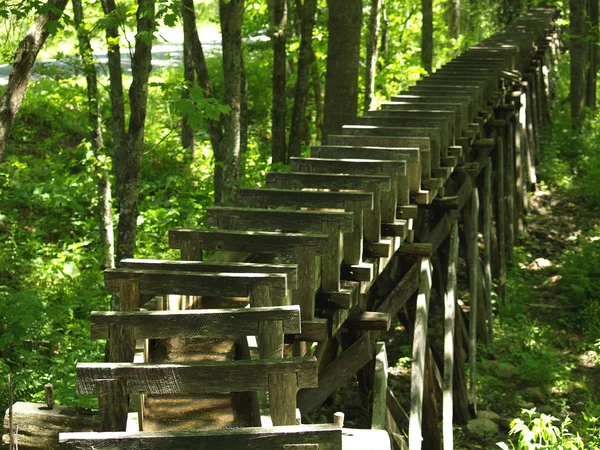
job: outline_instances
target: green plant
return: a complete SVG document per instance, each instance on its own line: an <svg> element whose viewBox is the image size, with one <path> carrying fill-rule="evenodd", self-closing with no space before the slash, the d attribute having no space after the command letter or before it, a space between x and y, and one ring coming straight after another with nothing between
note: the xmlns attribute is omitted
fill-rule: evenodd
<svg viewBox="0 0 600 450"><path fill-rule="evenodd" d="M566 417L564 421L560 424L560 428L553 424L560 420L550 415L536 413L536 408L530 409L523 409L521 414L523 418L515 418L511 423L511 429L509 434L517 437L517 446L510 442L511 448L505 442L496 443L502 450L508 450L510 448L521 450L534 450L538 449L559 450L568 450L585 449L583 441L579 435L575 436L569 432L567 427L571 424L570 418Z"/></svg>

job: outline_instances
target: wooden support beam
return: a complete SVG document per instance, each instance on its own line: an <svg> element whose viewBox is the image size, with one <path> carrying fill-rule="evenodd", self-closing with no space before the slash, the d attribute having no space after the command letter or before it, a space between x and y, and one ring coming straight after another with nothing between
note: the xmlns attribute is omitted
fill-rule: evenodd
<svg viewBox="0 0 600 450"><path fill-rule="evenodd" d="M385 342L377 342L375 353L375 369L373 391L373 398L372 415L371 428L378 430L386 430L387 409L388 375L388 363Z"/></svg>
<svg viewBox="0 0 600 450"><path fill-rule="evenodd" d="M352 329L374 331L387 331L390 329L392 317L389 313L376 312L370 311L351 313L344 323L345 327Z"/></svg>
<svg viewBox="0 0 600 450"><path fill-rule="evenodd" d="M443 433L443 442L444 450L454 450L453 437L453 381L455 344L455 308L457 301L456 295L458 250L459 248L458 221L454 220L453 222L449 245L447 282L446 291L444 294L444 313L445 317L444 326L444 344L443 397L443 411L442 415Z"/></svg>
<svg viewBox="0 0 600 450"><path fill-rule="evenodd" d="M483 209L482 220L484 252L483 262L484 300L486 312L488 339L489 344L493 342L493 313L491 300L492 284L491 256L492 246L491 232L493 224L491 218L492 198L491 200L492 190L492 169L491 158L490 158L484 170L484 174L482 196L481 204Z"/></svg>
<svg viewBox="0 0 600 450"><path fill-rule="evenodd" d="M409 445L411 450L417 450L422 448L422 442L424 438L422 431L423 400L425 379L425 362L427 350L428 311L432 276L429 258L422 258L419 263L419 292L417 298L416 313L413 338L412 365L411 374L411 403L409 433Z"/></svg>
<svg viewBox="0 0 600 450"><path fill-rule="evenodd" d="M297 398L298 406L303 414L309 413L321 405L333 391L339 387L369 362L373 357L373 345L370 333L366 333L350 347L338 356L335 360L320 371L318 379L318 387L314 388L300 390Z"/></svg>
<svg viewBox="0 0 600 450"><path fill-rule="evenodd" d="M471 198L464 212L464 224L465 230L467 259L469 274L469 290L470 296L469 305L470 309L469 314L469 340L470 388L469 392L470 398L470 402L475 413L477 412L476 384L477 376L477 362L476 358L477 344L478 302L478 275L479 255L477 242L478 240L478 226L479 206L478 189L474 187Z"/></svg>

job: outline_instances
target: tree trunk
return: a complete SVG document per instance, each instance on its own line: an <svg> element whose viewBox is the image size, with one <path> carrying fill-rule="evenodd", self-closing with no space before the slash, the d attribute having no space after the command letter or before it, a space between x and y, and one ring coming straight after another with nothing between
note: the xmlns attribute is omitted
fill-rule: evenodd
<svg viewBox="0 0 600 450"><path fill-rule="evenodd" d="M239 164L241 144L241 125L240 118L242 94L241 90L242 78L242 50L241 29L243 20L244 0L219 0L222 41L222 50L224 81L224 103L231 108L230 114L224 117L224 123L223 136L219 150L215 155L215 164L221 166L220 180L215 179L215 204L234 205L237 197L239 174ZM221 190L218 195L217 191L218 184Z"/></svg>
<svg viewBox="0 0 600 450"><path fill-rule="evenodd" d="M316 140L320 142L322 140L323 134L324 109L322 88L320 71L317 64L313 64L311 67L311 82L314 95L315 107L315 118ZM315 60L314 48L311 52L313 61Z"/></svg>
<svg viewBox="0 0 600 450"><path fill-rule="evenodd" d="M421 0L422 12L422 23L421 46L421 56L423 67L428 74L432 74L433 58L433 21L432 0Z"/></svg>
<svg viewBox="0 0 600 450"><path fill-rule="evenodd" d="M239 175L239 179L242 181L245 175L246 160L248 144L248 124L249 120L248 99L248 84L245 69L243 54L242 52L241 67L241 83L240 87L241 91L240 108L240 154Z"/></svg>
<svg viewBox="0 0 600 450"><path fill-rule="evenodd" d="M195 33L197 38L197 31L195 21L195 16L193 0L182 0L182 6L183 36L183 58L184 80L186 85L182 93L182 97L185 101L190 98L190 89L195 83L194 57L193 50L193 34ZM185 149L190 149L191 159L193 162L196 158L195 154L196 148L195 133L192 126L189 123L189 117L185 113L182 118L182 129L181 133L182 147ZM192 18L191 23L185 18L191 14Z"/></svg>
<svg viewBox="0 0 600 450"><path fill-rule="evenodd" d="M358 81L362 16L362 0L328 0L329 12L329 20L328 24L329 34L327 54L327 69L325 87L325 96L323 134L324 138L328 135L339 131L343 125L355 119L357 114L358 100Z"/></svg>
<svg viewBox="0 0 600 450"><path fill-rule="evenodd" d="M138 9L136 14L137 24L137 32L135 40L135 50L132 62L132 82L129 92L130 108L131 112L127 138L126 153L119 158L123 165L116 171L120 205L117 246L117 261L133 257L135 252L139 193L139 185L141 173L141 164L144 147L144 134L148 92L148 82L151 66L152 34L155 27L155 21L154 16L155 4L154 0L138 0Z"/></svg>
<svg viewBox="0 0 600 450"><path fill-rule="evenodd" d="M48 22L58 20L62 14L68 0L49 0L42 10L46 11L40 15L29 29L24 39L20 42L15 55L13 65L5 91L0 100L0 161L3 161L9 137L13 127L16 115L20 109L27 88L31 70L40 50L50 33L47 28Z"/></svg>
<svg viewBox="0 0 600 450"><path fill-rule="evenodd" d="M589 49L589 56L588 54L589 63L587 69L586 102L586 106L596 109L596 104L597 90L596 85L598 68L599 46L600 35L599 28L599 4L598 0L589 0L588 11L590 28L588 41Z"/></svg>
<svg viewBox="0 0 600 450"><path fill-rule="evenodd" d="M383 58L383 64L379 68L381 69L388 66L389 62L389 44L390 40L389 23L389 19L387 13L386 1L382 0L381 11L382 16L381 21L381 36L380 51L379 51Z"/></svg>
<svg viewBox="0 0 600 450"><path fill-rule="evenodd" d="M570 0L570 29L571 39L570 86L571 108L571 126L573 130L580 131L583 125L586 87L586 52L587 48L585 40L585 23L586 19L585 14L586 10L585 5L585 0Z"/></svg>
<svg viewBox="0 0 600 450"><path fill-rule="evenodd" d="M101 116L98 98L98 87L96 67L90 42L89 33L83 24L84 20L84 10L81 0L72 0L73 9L79 44L79 49L86 78L89 114L88 119L90 130L92 147L95 152L97 161L95 170L98 183L99 222L100 228L100 244L105 268L114 268L114 234L112 214L112 199L110 175L107 165L107 157L104 153L103 137L101 123Z"/></svg>
<svg viewBox="0 0 600 450"><path fill-rule="evenodd" d="M309 89L310 73L311 65L314 60L314 54L312 46L312 34L316 19L317 0L304 0L303 5L300 0L296 0L296 7L297 13L300 23L300 43L298 60L297 77L293 109L292 114L288 153L290 157L297 157L301 156L302 141L305 134L306 121L305 116Z"/></svg>
<svg viewBox="0 0 600 450"><path fill-rule="evenodd" d="M447 8L448 14L447 20L448 26L449 36L453 39L458 40L460 36L460 0L448 0Z"/></svg>
<svg viewBox="0 0 600 450"><path fill-rule="evenodd" d="M269 0L268 3L270 22L269 34L272 42L273 54L272 91L272 108L271 112L272 126L272 135L271 139L272 159L273 163L284 163L286 159L286 47L287 5L285 0Z"/></svg>
<svg viewBox="0 0 600 450"><path fill-rule="evenodd" d="M365 112L369 111L372 105L375 86L375 74L377 67L378 51L378 40L380 24L382 0L371 0L371 4L367 34L366 49L365 78L364 82L365 86L364 103L363 108Z"/></svg>

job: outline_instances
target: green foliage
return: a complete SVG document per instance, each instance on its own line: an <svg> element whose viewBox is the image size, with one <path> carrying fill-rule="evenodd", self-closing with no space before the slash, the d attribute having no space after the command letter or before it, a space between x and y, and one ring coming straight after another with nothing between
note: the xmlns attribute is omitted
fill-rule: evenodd
<svg viewBox="0 0 600 450"><path fill-rule="evenodd" d="M517 435L517 447L510 441L511 447L504 443L499 443L496 445L505 450L511 448L521 450L534 450L538 449L559 450L582 450L586 448L583 441L579 435L574 436L569 431L567 427L572 423L570 418L566 417L559 427L553 424L560 420L550 415L536 413L536 408L530 409L523 409L521 414L524 419L518 418L514 419L511 423L510 435Z"/></svg>

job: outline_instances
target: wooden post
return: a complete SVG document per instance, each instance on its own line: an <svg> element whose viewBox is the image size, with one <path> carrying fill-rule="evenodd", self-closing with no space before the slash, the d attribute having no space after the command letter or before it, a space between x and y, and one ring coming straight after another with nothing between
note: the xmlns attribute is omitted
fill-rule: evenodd
<svg viewBox="0 0 600 450"><path fill-rule="evenodd" d="M384 430L386 429L387 408L387 392L388 376L387 378L388 363L385 342L377 342L376 345L375 368L375 373L373 387L373 403L371 429Z"/></svg>
<svg viewBox="0 0 600 450"><path fill-rule="evenodd" d="M421 449L424 437L423 434L423 404L424 390L426 375L426 357L428 352L427 341L428 317L428 311L432 278L432 272L429 258L422 258L420 264L420 281L419 292L417 296L415 321L413 337L412 363L411 374L411 406L409 426L409 446L411 450Z"/></svg>
<svg viewBox="0 0 600 450"><path fill-rule="evenodd" d="M101 431L125 431L126 427L129 402L129 398L126 392L126 380L98 380L98 395L102 421ZM132 362L135 354L135 341L132 327L116 325L109 325L109 362ZM140 288L139 283L120 280L118 280L119 311L134 311L139 307L140 297Z"/></svg>
<svg viewBox="0 0 600 450"><path fill-rule="evenodd" d="M505 201L504 152L503 141L500 137L502 133L502 126L496 128L499 138L497 141L494 165L496 169L495 185L496 187L496 220L499 262L498 272L499 276L498 285L498 293L501 301L505 301L506 271L506 224Z"/></svg>
<svg viewBox="0 0 600 450"><path fill-rule="evenodd" d="M483 268L484 282L484 297L487 322L488 340L489 344L493 342L493 313L491 301L492 280L491 263L491 229L492 225L491 220L491 204L492 182L492 159L488 158L487 163L484 169L484 177L482 197L482 207L483 209L482 220L484 248Z"/></svg>
<svg viewBox="0 0 600 450"><path fill-rule="evenodd" d="M103 379L96 382L100 415L101 420L100 427L100 432L113 431L125 431L126 427L128 408L128 398L126 390L126 381L121 379Z"/></svg>
<svg viewBox="0 0 600 450"><path fill-rule="evenodd" d="M334 425L339 425L337 426L343 427L344 423L345 414L342 412L335 412L333 416L333 421Z"/></svg>
<svg viewBox="0 0 600 450"><path fill-rule="evenodd" d="M506 204L505 202L506 222L505 228L506 236L506 256L509 262L513 259L515 240L515 204L514 200L515 186L515 178L514 174L515 170L514 147L512 144L512 136L510 136L510 128L506 126L502 129L503 150L504 160L504 185Z"/></svg>
<svg viewBox="0 0 600 450"><path fill-rule="evenodd" d="M315 253L314 248L302 245L296 245L294 252L294 261L298 266L298 279L303 281L294 293L294 303L300 305L301 309L302 320L306 320L310 321L314 318L315 306L315 294L314 290L316 286Z"/></svg>
<svg viewBox="0 0 600 450"><path fill-rule="evenodd" d="M477 240L479 207L478 200L478 189L474 187L471 197L464 211L464 221L466 241L467 260L469 271L469 281L470 303L469 326L470 324L469 337L470 389L469 388L470 402L476 415L477 410L476 399L476 352L477 336L478 300L477 296L478 290L478 266L479 262Z"/></svg>
<svg viewBox="0 0 600 450"><path fill-rule="evenodd" d="M445 322L444 325L444 367L443 390L443 411L442 415L443 431L443 444L444 450L453 450L453 380L455 345L455 314L457 277L456 268L458 257L459 240L458 233L458 222L454 219L450 239L448 261L447 285L444 295Z"/></svg>
<svg viewBox="0 0 600 450"><path fill-rule="evenodd" d="M53 409L54 405L54 396L53 385L50 383L44 385L45 398L47 407L49 409Z"/></svg>

